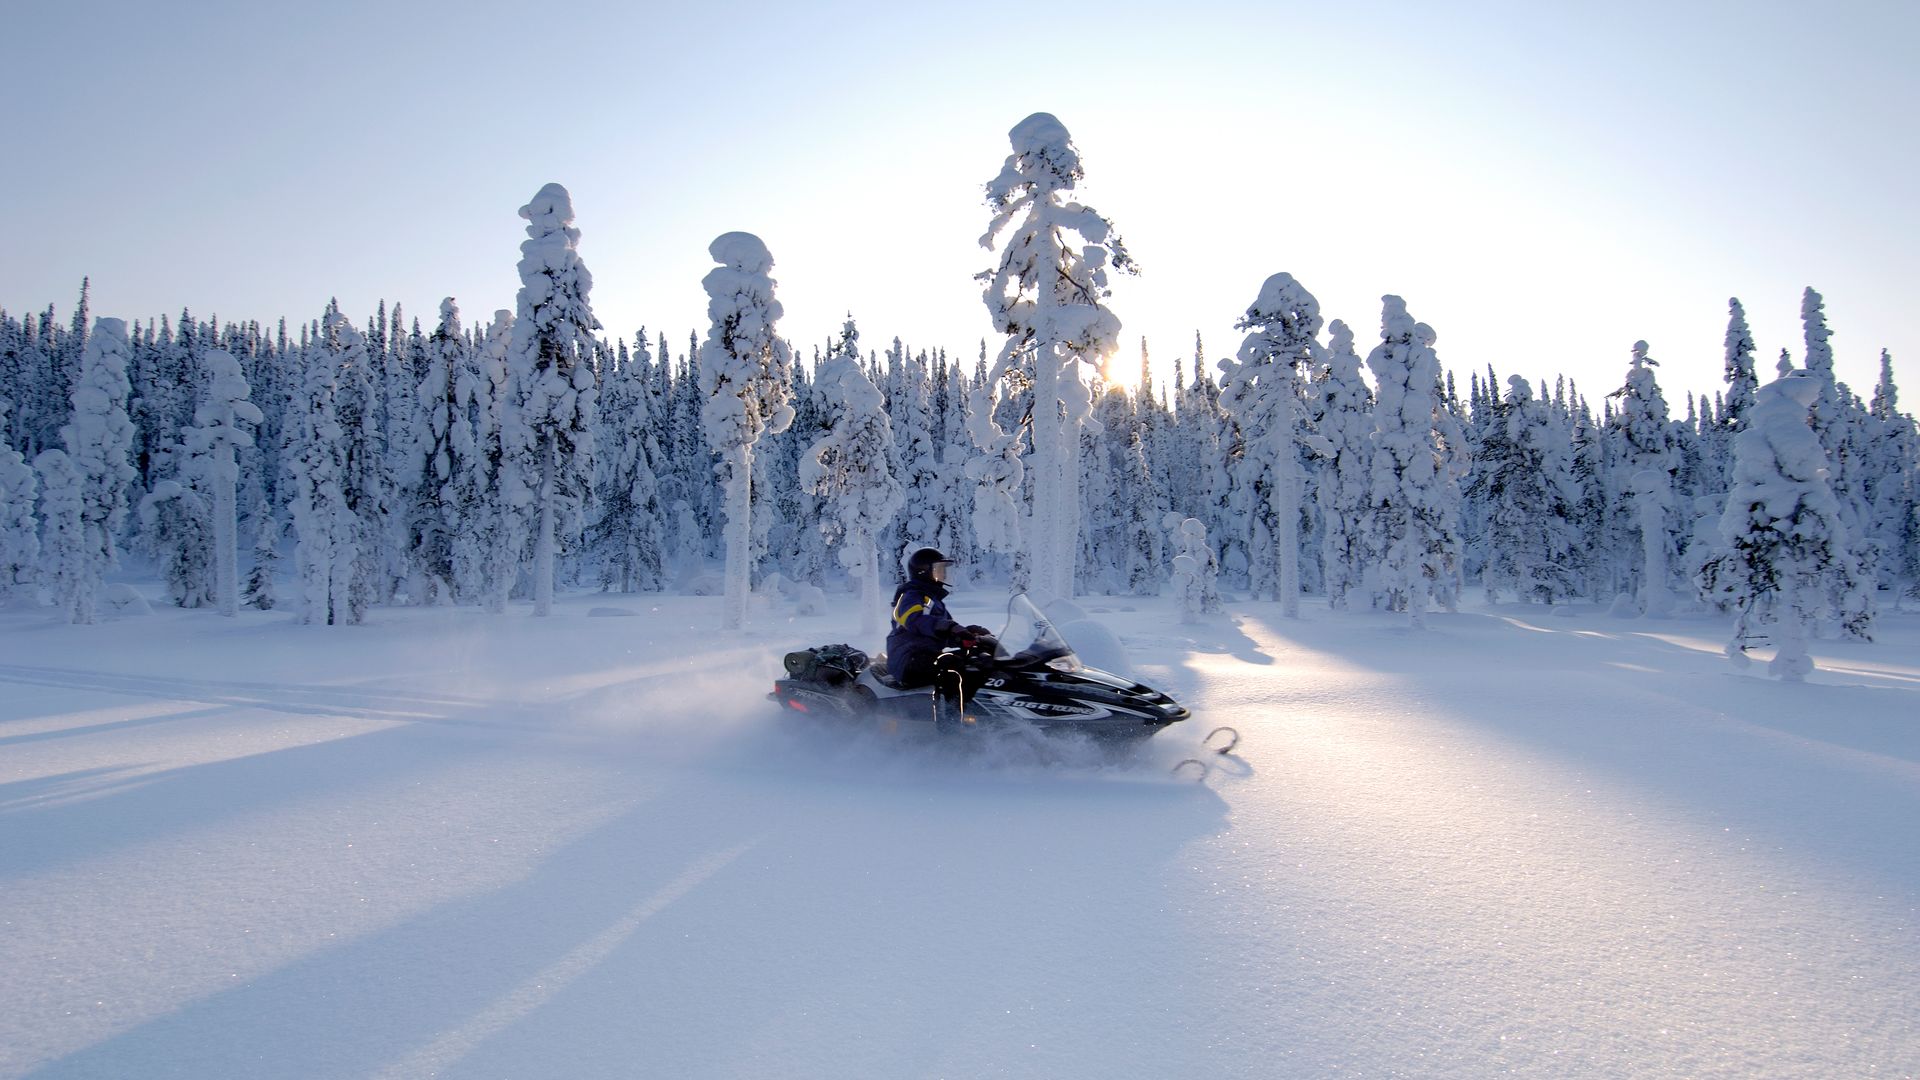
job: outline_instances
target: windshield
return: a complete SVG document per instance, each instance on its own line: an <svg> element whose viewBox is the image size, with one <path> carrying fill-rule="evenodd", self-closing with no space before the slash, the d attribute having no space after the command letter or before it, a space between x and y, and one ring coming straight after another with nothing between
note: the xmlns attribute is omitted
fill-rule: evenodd
<svg viewBox="0 0 1920 1080"><path fill-rule="evenodd" d="M1072 649L1046 616L1023 594L1016 593L1010 598L1006 625L997 639L996 658L1017 663L1050 661L1074 656Z"/></svg>

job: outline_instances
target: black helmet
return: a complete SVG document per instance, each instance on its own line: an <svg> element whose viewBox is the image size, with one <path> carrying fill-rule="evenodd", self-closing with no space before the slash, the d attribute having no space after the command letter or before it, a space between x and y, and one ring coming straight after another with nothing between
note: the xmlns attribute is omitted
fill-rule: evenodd
<svg viewBox="0 0 1920 1080"><path fill-rule="evenodd" d="M936 563L949 563L953 561L936 549L928 547L917 550L907 560L907 569L910 577L917 578L930 576Z"/></svg>

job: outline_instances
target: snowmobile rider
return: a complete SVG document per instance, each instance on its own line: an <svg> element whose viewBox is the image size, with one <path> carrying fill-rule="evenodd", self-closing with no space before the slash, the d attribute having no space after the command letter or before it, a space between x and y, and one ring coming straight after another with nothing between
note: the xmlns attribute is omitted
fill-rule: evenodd
<svg viewBox="0 0 1920 1080"><path fill-rule="evenodd" d="M949 614L943 602L949 591L946 581L952 561L935 548L923 548L914 552L907 561L908 580L897 588L893 601L892 626L886 642L889 674L902 687L921 686L935 681L944 650L954 647L969 649L983 645L991 647L993 635L982 626L958 624Z"/></svg>

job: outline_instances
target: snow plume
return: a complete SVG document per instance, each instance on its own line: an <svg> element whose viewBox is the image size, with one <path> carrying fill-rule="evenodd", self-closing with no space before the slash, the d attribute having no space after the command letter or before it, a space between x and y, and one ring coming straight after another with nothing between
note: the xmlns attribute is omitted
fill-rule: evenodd
<svg viewBox="0 0 1920 1080"><path fill-rule="evenodd" d="M999 174L986 185L987 203L994 216L980 243L990 251L1005 236L997 266L976 276L986 286L982 295L995 327L1006 339L989 375L990 396L975 411L987 415L1010 391L1010 375L1023 361L1032 363L1035 406L1032 411L1033 523L1026 536L1034 589L1048 595L1071 596L1079 537L1079 457L1081 428L1094 426L1088 370L1116 348L1120 322L1106 307L1109 268L1132 274L1136 266L1107 218L1070 198L1084 169L1066 128L1051 114L1035 113L1009 131L1010 152ZM1009 478L1006 466L989 463L980 466L979 479L997 489L985 498L990 515L1003 512L995 504ZM989 459L1008 455L1006 437L989 424L976 430L976 443ZM1008 539L1006 523L994 520L984 530L1002 544Z"/></svg>
<svg viewBox="0 0 1920 1080"><path fill-rule="evenodd" d="M1795 372L1759 389L1746 427L1735 439L1734 485L1719 525L1723 551L1704 565L1698 582L1703 592L1738 611L1734 634L1726 653L1743 666L1748 647L1771 642L1777 650L1768 670L1788 681L1800 681L1814 668L1805 643L1832 589L1831 580L1846 573L1845 530L1827 481L1827 459L1808 422L1808 412L1820 394L1819 378Z"/></svg>
<svg viewBox="0 0 1920 1080"><path fill-rule="evenodd" d="M888 417L880 394L862 369L857 328L849 317L833 355L819 364L813 388L827 416L828 433L813 444L800 462L799 480L804 489L823 498L827 506L818 526L829 543L839 545L839 560L853 573L858 584L862 636L871 639L879 629L880 589L875 538L900 510L905 500Z"/></svg>
<svg viewBox="0 0 1920 1080"><path fill-rule="evenodd" d="M548 183L518 213L528 223L518 268L522 284L509 355L520 388L522 417L537 481L534 505L538 517L533 570L535 616L551 614L557 549L565 534L577 533L592 483L592 431L596 394L592 362L593 332L600 328L588 302L593 278L577 253L580 231L572 226L574 212L567 190L559 184Z"/></svg>
<svg viewBox="0 0 1920 1080"><path fill-rule="evenodd" d="M1368 584L1374 606L1407 613L1411 625L1422 626L1426 606L1459 562L1458 485L1451 454L1439 432L1439 364L1432 346L1437 337L1429 326L1414 322L1400 296L1383 296L1382 340L1366 361L1378 381L1369 507L1363 522L1370 557Z"/></svg>
<svg viewBox="0 0 1920 1080"><path fill-rule="evenodd" d="M1304 478L1303 454L1331 456L1334 446L1312 431L1305 404L1306 378L1321 362L1323 351L1318 341L1321 317L1317 300L1287 272L1270 276L1235 328L1249 331L1233 361L1223 361L1222 405L1239 424L1247 445L1235 487L1249 498L1256 489L1265 488L1276 581L1271 583L1285 617L1297 618L1300 587L1298 527Z"/></svg>
<svg viewBox="0 0 1920 1080"><path fill-rule="evenodd" d="M710 448L721 456L719 468L726 500L726 566L724 586L723 629L742 629L750 587L751 493L754 447L763 435L784 432L792 423L790 346L776 334L776 325L784 310L774 295L773 258L760 238L741 231L718 236L708 251L719 265L702 279L709 298L710 330L700 349L700 388L706 399L701 416Z"/></svg>

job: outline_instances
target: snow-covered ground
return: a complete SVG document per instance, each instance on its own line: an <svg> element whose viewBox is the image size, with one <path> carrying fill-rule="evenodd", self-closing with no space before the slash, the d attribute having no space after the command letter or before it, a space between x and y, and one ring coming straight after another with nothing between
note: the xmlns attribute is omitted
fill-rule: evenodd
<svg viewBox="0 0 1920 1080"><path fill-rule="evenodd" d="M800 619L761 607L744 635L722 636L718 598L574 596L545 620L464 610L377 610L368 627L304 628L283 613L158 612L87 627L52 626L46 613L0 613L0 1077L639 1077L1914 1076L1920 1054L1920 620L1887 616L1877 645L1814 644L1819 669L1801 686L1736 671L1719 655L1724 619L1630 620L1507 606L1434 617L1421 633L1390 617L1244 603L1201 627L1180 626L1167 600L1082 602L1124 644L1136 675L1192 705L1197 717L1119 763L1071 746L970 756L798 729L763 698L787 648L855 638L856 611ZM1213 724L1235 725L1246 741L1199 784L1167 773ZM962 621L996 622L994 596L960 593L952 604Z"/></svg>

